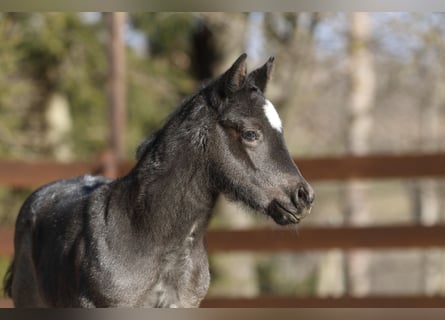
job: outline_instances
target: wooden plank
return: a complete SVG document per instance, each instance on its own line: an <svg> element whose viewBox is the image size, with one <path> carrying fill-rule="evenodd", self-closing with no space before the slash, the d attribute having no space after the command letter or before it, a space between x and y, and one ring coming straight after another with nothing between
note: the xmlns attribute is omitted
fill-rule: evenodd
<svg viewBox="0 0 445 320"><path fill-rule="evenodd" d="M201 304L202 308L223 308L227 307L236 308L296 308L300 307L309 308L401 308L436 308L445 306L445 297L408 296L373 296L357 298L353 297L324 298L314 297L291 297L269 296L259 296L261 297L249 298L207 297Z"/></svg>
<svg viewBox="0 0 445 320"><path fill-rule="evenodd" d="M357 298L349 297L328 298L310 297L292 297L270 296L260 296L262 297L248 298L208 297L202 301L200 308L443 308L445 305L445 297L408 296L374 296ZM13 304L11 299L0 299L0 308L12 308Z"/></svg>
<svg viewBox="0 0 445 320"><path fill-rule="evenodd" d="M5 299L1 299L0 297L0 308L13 308L13 305L12 300L4 298Z"/></svg>
<svg viewBox="0 0 445 320"><path fill-rule="evenodd" d="M296 163L308 181L335 180L383 178L411 178L428 176L445 177L445 153L434 154L390 155L378 155L358 157L350 156L295 159ZM89 173L100 173L105 166L98 163L79 162L67 163L62 163L54 161L37 161L31 162L4 160L0 160L0 185L20 188L35 187L55 180L73 177ZM125 175L133 166L134 162L126 162L119 167L119 175Z"/></svg>
<svg viewBox="0 0 445 320"><path fill-rule="evenodd" d="M445 177L445 153L438 153L436 154L415 154L391 155L348 156L315 158L307 158L295 159L296 162L306 179L310 181L329 180L363 179L378 178L410 178L428 176Z"/></svg>
<svg viewBox="0 0 445 320"><path fill-rule="evenodd" d="M271 252L284 251L295 252L309 250L324 250L334 248L340 248L346 250L362 248L371 249L401 249L412 248L445 247L445 226L433 226L429 227L415 226L386 226L384 227L366 227L356 228L348 227L332 228L310 227L302 228L298 231L286 229L234 230L212 230L207 233L206 241L209 252L243 251L262 252ZM1 229L0 234L0 254L10 256L13 252L13 233L11 229Z"/></svg>
<svg viewBox="0 0 445 320"><path fill-rule="evenodd" d="M284 229L256 230L212 231L207 234L207 246L209 251L272 251L290 251L317 250L334 248L349 249L365 248L372 249L410 248L441 247L445 246L445 226L424 227L420 226L383 226L379 227L364 227L358 228L350 227L328 228L307 227L296 230Z"/></svg>
<svg viewBox="0 0 445 320"><path fill-rule="evenodd" d="M83 175L94 171L94 166L90 163L84 162L64 163L53 161L44 161L22 162L17 161L1 160L0 163L0 185L18 188L23 188L36 187L52 181Z"/></svg>
<svg viewBox="0 0 445 320"><path fill-rule="evenodd" d="M14 231L12 228L4 228L0 229L0 255L7 256L12 256L14 252L14 247L13 243Z"/></svg>

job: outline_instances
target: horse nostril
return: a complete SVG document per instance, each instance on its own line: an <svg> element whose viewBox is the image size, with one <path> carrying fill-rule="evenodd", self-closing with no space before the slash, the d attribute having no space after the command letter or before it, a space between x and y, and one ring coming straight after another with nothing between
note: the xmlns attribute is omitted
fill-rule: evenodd
<svg viewBox="0 0 445 320"><path fill-rule="evenodd" d="M303 185L299 187L297 193L297 199L307 205L312 205L312 204L314 200L314 193L311 187Z"/></svg>
<svg viewBox="0 0 445 320"><path fill-rule="evenodd" d="M298 198L299 200L304 202L307 203L308 201L307 202L308 197L307 193L304 187L300 187L298 190Z"/></svg>

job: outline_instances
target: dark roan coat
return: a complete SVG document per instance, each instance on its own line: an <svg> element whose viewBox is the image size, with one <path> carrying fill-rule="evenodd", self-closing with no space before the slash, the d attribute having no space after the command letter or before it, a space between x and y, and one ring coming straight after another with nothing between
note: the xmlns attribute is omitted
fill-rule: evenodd
<svg viewBox="0 0 445 320"><path fill-rule="evenodd" d="M209 269L204 237L217 196L222 193L228 198L273 218L275 222L282 225L298 223L310 210L315 193L302 176L290 156L284 143L280 119L273 106L264 96L273 63L272 57L261 67L248 74L246 70L246 55L242 54L228 70L182 103L168 119L163 127L148 138L137 150L137 163L128 175L114 180L90 175L48 184L35 191L22 206L17 219L14 239L15 255L5 279L5 292L13 299L15 307L112 307L116 306L173 307L197 307L205 296L210 282Z"/></svg>

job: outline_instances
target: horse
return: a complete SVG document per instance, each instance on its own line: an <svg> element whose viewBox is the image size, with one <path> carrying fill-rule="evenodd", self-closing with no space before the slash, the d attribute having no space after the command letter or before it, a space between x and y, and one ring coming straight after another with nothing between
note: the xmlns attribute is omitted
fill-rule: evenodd
<svg viewBox="0 0 445 320"><path fill-rule="evenodd" d="M137 162L127 175L113 180L104 177L88 175L47 184L30 195L21 207L16 222L14 243L15 255L5 278L5 293L11 297L16 307L198 307L205 296L210 282L209 266L205 243L205 234L217 196L221 194L273 219L279 225L298 224L311 210L315 192L302 175L289 154L284 141L282 123L274 106L264 95L274 61L273 56L262 66L249 73L246 67L246 54L242 54L222 75L202 86L198 92L183 101L167 119L164 125L141 144L136 151Z"/></svg>

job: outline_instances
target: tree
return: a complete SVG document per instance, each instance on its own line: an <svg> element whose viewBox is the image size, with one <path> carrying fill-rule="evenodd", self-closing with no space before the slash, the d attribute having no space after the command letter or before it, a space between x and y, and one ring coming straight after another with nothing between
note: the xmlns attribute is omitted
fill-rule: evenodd
<svg viewBox="0 0 445 320"><path fill-rule="evenodd" d="M440 27L444 20L444 16L438 16L436 20L431 21L428 29L422 32L418 31L418 37L425 43L429 44L429 51L423 48L418 51L415 57L419 75L425 80L429 78L432 84L423 93L421 97L421 103L423 108L419 118L419 146L420 151L428 153L437 152L439 149L439 128L440 110L445 104L445 71L441 64L442 59L445 53L445 36ZM431 178L426 178L415 182L412 185L413 212L415 220L419 225L430 226L436 224L440 221L440 203L437 182ZM445 259L445 255L443 249L430 249L422 253L422 260L421 265L423 276L423 289L427 295L435 295L445 292L445 278L443 274L443 268ZM439 67L430 70L428 67L434 61Z"/></svg>
<svg viewBox="0 0 445 320"><path fill-rule="evenodd" d="M353 13L350 18L350 36L349 40L350 58L351 90L349 106L349 116L350 124L347 134L349 152L354 155L365 155L369 150L369 139L372 122L371 110L374 104L375 86L375 78L372 55L369 48L371 35L371 21L368 13ZM370 289L369 266L369 256L364 252L347 253L345 266L346 272L346 292L360 296L368 294ZM346 188L346 205L345 220L346 224L359 226L368 224L370 219L367 206L366 193L366 187L363 182L351 181Z"/></svg>

